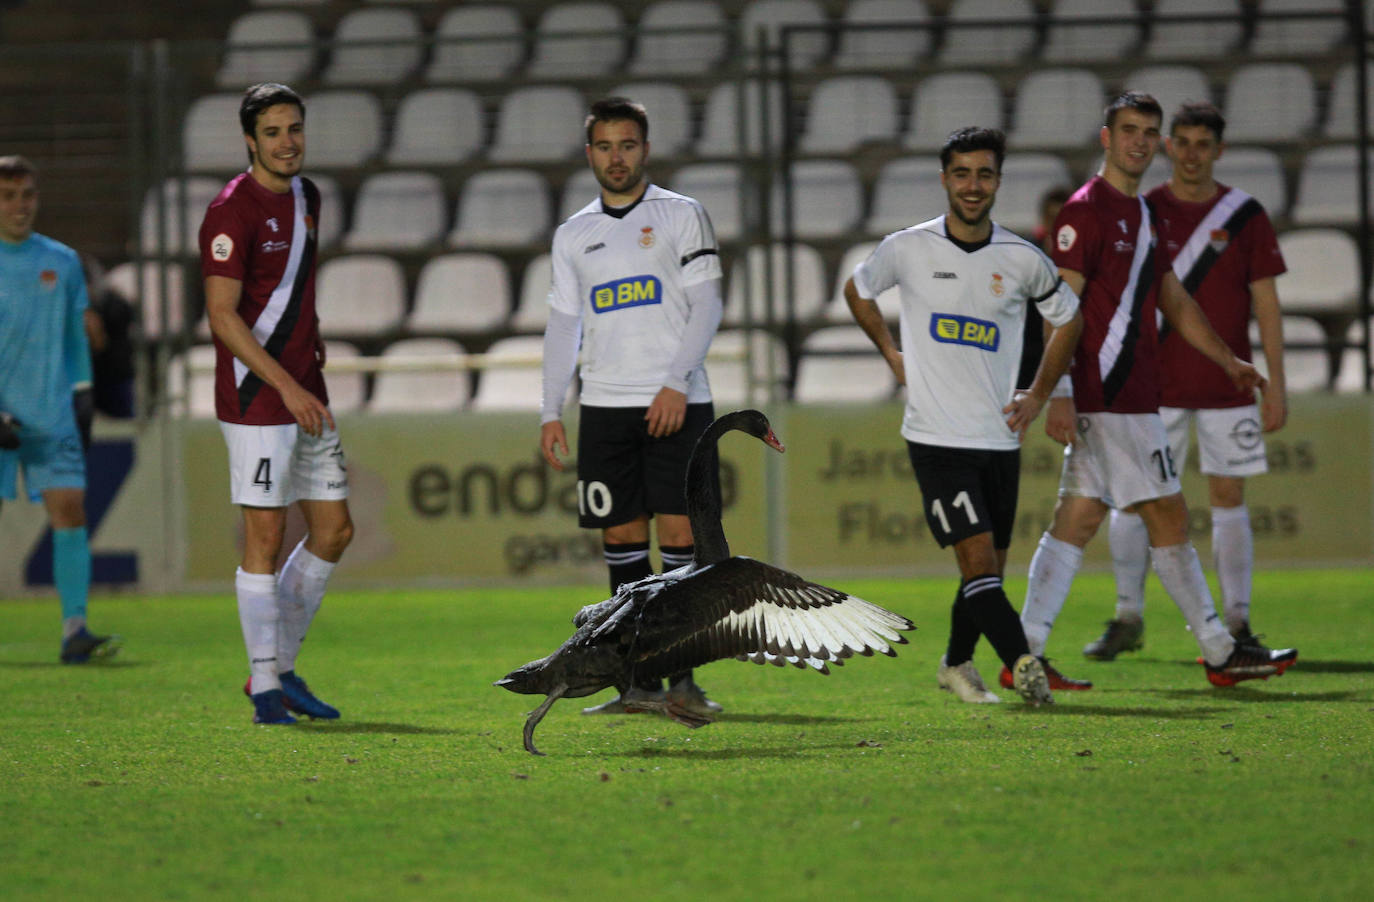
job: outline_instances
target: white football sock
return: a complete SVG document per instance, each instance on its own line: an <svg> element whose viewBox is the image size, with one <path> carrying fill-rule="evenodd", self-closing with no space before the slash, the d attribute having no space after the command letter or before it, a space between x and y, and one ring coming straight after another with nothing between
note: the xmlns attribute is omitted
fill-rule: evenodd
<svg viewBox="0 0 1374 902"><path fill-rule="evenodd" d="M1150 555L1156 572L1165 589L1183 614L1208 663L1215 667L1224 663L1234 647L1234 642L1218 617L1196 550L1189 540L1175 545L1150 548Z"/></svg>
<svg viewBox="0 0 1374 902"><path fill-rule="evenodd" d="M1082 563L1083 549L1054 538L1047 532L1042 535L1029 567L1027 593L1021 616L1023 627L1031 653L1043 657L1052 627L1066 600L1074 578Z"/></svg>
<svg viewBox="0 0 1374 902"><path fill-rule="evenodd" d="M1116 585L1116 598L1115 619L1143 622L1145 581L1149 566L1149 543L1148 530L1141 516L1113 509L1110 516L1109 539Z"/></svg>
<svg viewBox="0 0 1374 902"><path fill-rule="evenodd" d="M1236 629L1248 624L1254 559L1253 534L1248 509L1245 505L1229 508L1212 507L1212 541L1215 567L1221 590L1225 623L1228 629Z"/></svg>
<svg viewBox="0 0 1374 902"><path fill-rule="evenodd" d="M277 599L280 621L277 642L279 672L294 671L297 658L310 624L321 606L327 582L336 563L323 560L307 550L303 538L288 558L277 580Z"/></svg>
<svg viewBox="0 0 1374 902"><path fill-rule="evenodd" d="M250 661L251 693L255 694L280 688L277 653L278 619L275 574L249 574L240 568L236 572L235 584L239 615L245 644Z"/></svg>

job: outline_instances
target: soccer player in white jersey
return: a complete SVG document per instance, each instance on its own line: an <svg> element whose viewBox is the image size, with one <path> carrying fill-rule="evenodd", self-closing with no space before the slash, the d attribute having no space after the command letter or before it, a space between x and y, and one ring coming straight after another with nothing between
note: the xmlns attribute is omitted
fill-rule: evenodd
<svg viewBox="0 0 1374 902"><path fill-rule="evenodd" d="M1068 365L1083 325L1076 295L1060 280L1050 260L1037 246L993 223L991 216L1005 152L1005 137L999 130L971 127L952 132L940 152L941 180L949 198L947 214L887 236L844 285L851 312L906 387L907 401L901 430L924 501L926 520L940 547L953 547L962 579L952 609L949 642L937 672L937 684L966 702L998 702L998 696L987 690L971 658L982 634L1014 675L1014 688L1031 704L1053 701L1044 662L1032 655L1022 628L1001 584L1017 506L1021 440ZM1034 303L1052 329L1033 381L1027 391L1016 391L1027 307ZM899 286L901 345L898 349L874 299L893 285Z"/></svg>
<svg viewBox="0 0 1374 902"><path fill-rule="evenodd" d="M698 437L715 416L704 361L722 315L721 271L715 234L700 203L650 183L644 171L649 158L648 119L643 106L616 96L595 102L586 118L587 159L600 186L600 196L559 226L553 239L550 314L544 340L541 450L550 467L562 471L568 447L561 411L582 346L580 420L577 450L579 525L601 529L612 590L653 573L649 558L650 518L656 519L659 548L665 572L692 563L693 541L685 503L685 467ZM695 685L690 671L670 677L668 694L680 705L707 715L722 710ZM618 697L585 713L628 713ZM636 688L662 692L661 687L647 684Z"/></svg>

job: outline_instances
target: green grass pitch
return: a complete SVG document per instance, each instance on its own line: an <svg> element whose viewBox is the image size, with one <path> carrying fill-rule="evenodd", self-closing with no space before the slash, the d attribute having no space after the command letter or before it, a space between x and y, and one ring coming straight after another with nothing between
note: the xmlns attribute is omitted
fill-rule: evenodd
<svg viewBox="0 0 1374 902"><path fill-rule="evenodd" d="M896 659L858 659L827 676L726 661L699 670L698 679L727 710L719 722L693 732L653 715L583 718L578 699L556 703L536 735L546 759L522 751L521 723L538 699L491 687L507 670L549 652L570 634L569 617L581 604L602 598L596 588L333 593L327 600L299 663L319 695L344 711L342 722L256 728L241 687L247 671L232 597L95 598L92 626L118 629L128 644L108 666L57 665L58 604L45 598L0 604L0 899L129 899L942 899L1368 899L1374 872L1374 581L1367 570L1257 573L1254 622L1274 643L1300 646L1301 661L1284 677L1219 691L1206 683L1181 617L1152 581L1145 649L1110 664L1084 661L1078 652L1112 610L1109 577L1082 575L1049 648L1066 673L1097 681L1089 693L1058 693L1055 707L1030 710L1005 691L1001 706L964 706L933 685L945 637L952 580L832 580L836 585L910 616L920 627ZM990 685L997 670L985 644L976 659ZM1024 579L1008 581L1019 607Z"/></svg>

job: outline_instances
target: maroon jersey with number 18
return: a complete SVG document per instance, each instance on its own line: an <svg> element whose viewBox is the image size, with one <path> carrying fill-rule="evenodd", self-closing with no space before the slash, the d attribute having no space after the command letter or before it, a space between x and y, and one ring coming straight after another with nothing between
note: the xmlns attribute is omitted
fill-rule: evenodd
<svg viewBox="0 0 1374 902"><path fill-rule="evenodd" d="M198 234L203 276L224 276L244 283L237 311L260 344L304 388L327 404L328 399L316 352L319 335L315 300L316 236L321 195L313 183L301 176L291 179L291 190L281 195L271 191L244 172L230 181L208 208ZM250 425L278 425L296 422L277 391L253 374L215 337L216 365L215 392L217 417L222 421Z"/></svg>

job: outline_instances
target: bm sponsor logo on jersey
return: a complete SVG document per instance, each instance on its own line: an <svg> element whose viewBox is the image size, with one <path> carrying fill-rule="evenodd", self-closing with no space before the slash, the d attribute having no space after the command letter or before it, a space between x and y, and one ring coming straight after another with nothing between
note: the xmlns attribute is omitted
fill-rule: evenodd
<svg viewBox="0 0 1374 902"><path fill-rule="evenodd" d="M650 275L630 277L596 285L591 290L590 297L593 311L598 314L631 307L658 304L662 303L662 285L657 277Z"/></svg>
<svg viewBox="0 0 1374 902"><path fill-rule="evenodd" d="M995 352L999 347L1000 337L998 326L991 322L965 316L938 313L931 316L930 325L931 336L938 342L964 345Z"/></svg>

